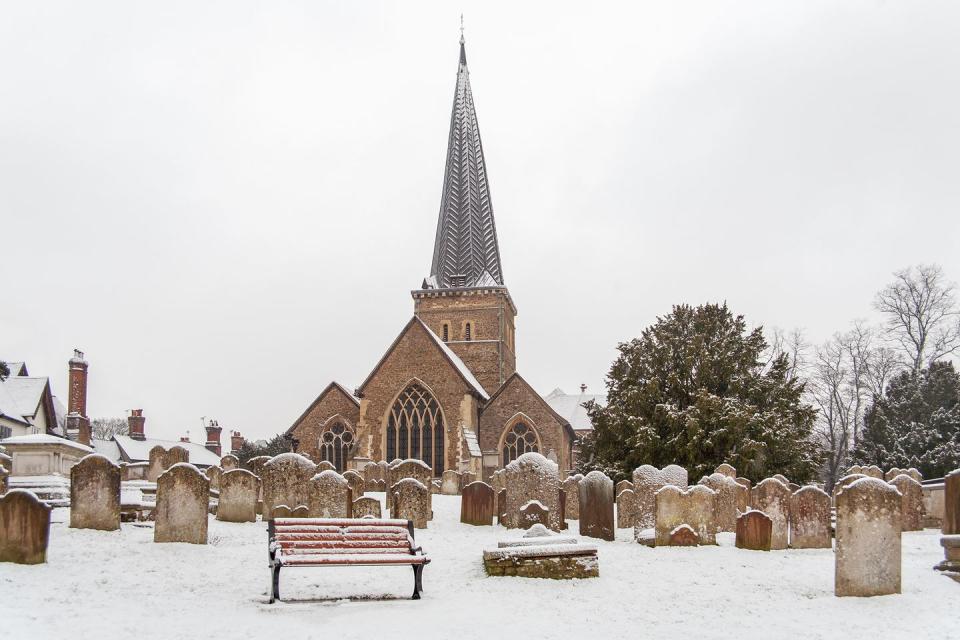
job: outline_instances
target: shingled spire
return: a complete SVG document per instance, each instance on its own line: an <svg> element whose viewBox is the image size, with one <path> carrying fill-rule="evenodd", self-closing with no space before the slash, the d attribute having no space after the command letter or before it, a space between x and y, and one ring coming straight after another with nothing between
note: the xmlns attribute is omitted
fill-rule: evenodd
<svg viewBox="0 0 960 640"><path fill-rule="evenodd" d="M461 31L459 62L456 87L452 110L442 196L430 277L423 282L423 289L503 286L503 278L487 174L478 124L469 78L463 36Z"/></svg>

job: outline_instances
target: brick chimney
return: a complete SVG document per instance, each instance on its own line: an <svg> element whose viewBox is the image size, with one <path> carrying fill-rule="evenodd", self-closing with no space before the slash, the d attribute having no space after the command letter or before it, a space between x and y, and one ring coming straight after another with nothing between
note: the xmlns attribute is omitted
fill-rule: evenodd
<svg viewBox="0 0 960 640"><path fill-rule="evenodd" d="M132 439L141 441L145 440L145 417L142 415L143 411L142 409L132 409L127 419L128 423L128 429L129 435Z"/></svg>
<svg viewBox="0 0 960 640"><path fill-rule="evenodd" d="M216 421L211 420L205 427L207 438L205 445L206 448L218 456L221 456L222 452L221 441L221 428Z"/></svg>
<svg viewBox="0 0 960 640"><path fill-rule="evenodd" d="M245 440L239 431L231 431L231 453L236 454L245 442Z"/></svg>
<svg viewBox="0 0 960 640"><path fill-rule="evenodd" d="M88 364L84 359L84 353L74 348L74 355L69 361L68 402L66 424L68 438L89 446L92 440L91 426L86 411Z"/></svg>

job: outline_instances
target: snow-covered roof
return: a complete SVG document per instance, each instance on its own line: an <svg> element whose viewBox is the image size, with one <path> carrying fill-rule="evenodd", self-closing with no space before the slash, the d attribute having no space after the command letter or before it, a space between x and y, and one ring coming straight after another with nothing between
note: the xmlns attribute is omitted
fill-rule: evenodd
<svg viewBox="0 0 960 640"><path fill-rule="evenodd" d="M136 440L126 435L117 435L113 438L122 452L130 461L149 461L149 450L158 445L168 450L175 446L179 446L189 451L189 463L201 466L217 466L221 458L198 443L149 438L142 440Z"/></svg>
<svg viewBox="0 0 960 640"><path fill-rule="evenodd" d="M416 319L440 348L462 376L474 389L483 399L489 399L489 396L482 386L477 380L474 375L461 359L456 355L440 337L436 334L417 316Z"/></svg>
<svg viewBox="0 0 960 640"><path fill-rule="evenodd" d="M43 377L11 376L0 383L3 393L0 397L0 413L10 418L22 420L35 416L40 405L44 392L48 384L48 378Z"/></svg>
<svg viewBox="0 0 960 640"><path fill-rule="evenodd" d="M550 407L560 415L567 419L575 431L588 431L593 429L592 424L583 404L592 400L601 405L606 405L608 396L601 394L587 394L583 392L573 395L567 394L559 387L543 397Z"/></svg>
<svg viewBox="0 0 960 640"><path fill-rule="evenodd" d="M29 376L24 362L5 362L10 372L10 377L19 376Z"/></svg>
<svg viewBox="0 0 960 640"><path fill-rule="evenodd" d="M479 457L482 455L476 433L470 429L464 428L464 437L469 452L472 457Z"/></svg>
<svg viewBox="0 0 960 640"><path fill-rule="evenodd" d="M96 453L103 455L113 461L118 462L122 460L122 458L119 447L115 441L111 440L105 440L93 439L92 445Z"/></svg>
<svg viewBox="0 0 960 640"><path fill-rule="evenodd" d="M78 449L88 453L93 453L94 449L85 445L63 438L47 434L31 434L29 435L13 436L0 441L3 446L34 444L58 444Z"/></svg>

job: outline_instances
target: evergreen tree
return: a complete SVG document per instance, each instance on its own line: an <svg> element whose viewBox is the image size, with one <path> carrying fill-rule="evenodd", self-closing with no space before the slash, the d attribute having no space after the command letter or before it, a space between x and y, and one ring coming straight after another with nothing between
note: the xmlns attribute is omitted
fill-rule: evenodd
<svg viewBox="0 0 960 640"><path fill-rule="evenodd" d="M241 465L246 468L248 462L251 458L259 456L274 456L291 451L291 441L282 434L278 434L264 444L258 444L249 440L244 442L236 453Z"/></svg>
<svg viewBox="0 0 960 640"><path fill-rule="evenodd" d="M855 457L860 464L875 464L883 469L917 467L926 478L941 477L960 466L960 376L950 361L941 361L917 372L907 371L892 379L883 396L875 399L865 416L865 426Z"/></svg>
<svg viewBox="0 0 960 640"><path fill-rule="evenodd" d="M644 331L640 337L617 346L620 353L607 376L608 404L587 406L595 431L581 442L581 472L598 469L618 479L630 477L632 470L643 463L662 467L673 463L685 467L694 481L725 461L734 465L740 474L755 481L780 472L798 483L812 479L820 465L820 449L811 436L816 411L801 401L803 383L789 375L790 363L785 354L776 355L766 367L763 363L767 345L760 328L748 332L742 316L734 317L725 305L706 304L695 308L681 304Z"/></svg>

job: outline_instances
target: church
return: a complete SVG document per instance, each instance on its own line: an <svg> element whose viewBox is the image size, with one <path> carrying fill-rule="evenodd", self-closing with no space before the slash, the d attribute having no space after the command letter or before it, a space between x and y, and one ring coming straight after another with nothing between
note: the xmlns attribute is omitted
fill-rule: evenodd
<svg viewBox="0 0 960 640"><path fill-rule="evenodd" d="M487 172L470 84L464 42L461 34L459 60L449 134L440 210L430 274L412 293L413 315L364 381L354 392L332 381L286 432L296 451L334 464L339 471L365 466L366 462L413 458L424 461L438 478L445 470L471 472L484 480L525 452L536 451L556 462L563 473L573 468L575 432L570 413L556 410L574 404L580 418L577 431L589 430L581 404L584 396L568 396L557 389L545 399L517 372L515 322L517 308L504 281Z"/></svg>

